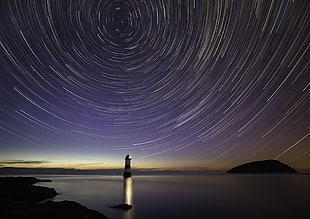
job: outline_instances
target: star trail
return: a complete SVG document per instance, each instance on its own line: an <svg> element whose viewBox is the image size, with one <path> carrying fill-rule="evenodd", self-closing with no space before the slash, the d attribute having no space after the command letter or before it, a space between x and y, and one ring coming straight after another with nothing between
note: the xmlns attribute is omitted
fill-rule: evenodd
<svg viewBox="0 0 310 219"><path fill-rule="evenodd" d="M217 169L224 169L244 162L262 159L278 159L298 169L310 169L309 114L310 105L309 88L310 2L302 0L250 1L246 0L232 1L158 0L154 1L126 0L2 0L0 4L0 89L1 101L0 166L25 165L75 167L81 166L104 167L121 166L125 153L131 153L137 167L191 167Z"/></svg>

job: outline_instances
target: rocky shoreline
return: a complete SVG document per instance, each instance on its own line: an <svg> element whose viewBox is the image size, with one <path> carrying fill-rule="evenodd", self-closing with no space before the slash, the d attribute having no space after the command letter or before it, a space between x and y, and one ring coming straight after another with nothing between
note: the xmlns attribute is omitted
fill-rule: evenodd
<svg viewBox="0 0 310 219"><path fill-rule="evenodd" d="M79 203L72 201L64 201L58 202L52 201L48 201L41 203L43 201L54 197L58 194L55 189L46 187L33 185L38 182L50 181L48 180L42 180L32 177L0 177L0 218L11 219L40 219L38 218L53 219L55 218L60 219L106 219L106 216L96 211L87 208Z"/></svg>

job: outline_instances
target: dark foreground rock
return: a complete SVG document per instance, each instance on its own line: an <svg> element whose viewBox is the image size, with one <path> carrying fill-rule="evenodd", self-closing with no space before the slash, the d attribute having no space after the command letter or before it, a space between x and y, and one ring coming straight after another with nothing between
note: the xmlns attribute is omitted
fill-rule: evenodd
<svg viewBox="0 0 310 219"><path fill-rule="evenodd" d="M276 160L264 160L262 161L257 161L244 164L238 166L231 169L232 170L226 171L229 173L292 173L297 173L297 171L291 167Z"/></svg>
<svg viewBox="0 0 310 219"><path fill-rule="evenodd" d="M88 209L76 202L72 201L65 201L59 202L49 201L42 203L39 202L53 197L58 194L54 189L46 187L32 185L35 183L42 181L32 177L0 177L0 218L13 219L40 219L38 218L53 219L55 218L60 219L106 219L107 217L93 210Z"/></svg>
<svg viewBox="0 0 310 219"><path fill-rule="evenodd" d="M38 182L51 182L51 180L43 179L38 179L34 177L0 177L0 183L7 184L34 184Z"/></svg>
<svg viewBox="0 0 310 219"><path fill-rule="evenodd" d="M0 180L0 198L3 199L14 201L42 201L46 199L52 198L58 194L55 190L56 189L45 187L39 186L35 186L32 184L39 182L46 181L48 180L40 180L33 177L1 177Z"/></svg>
<svg viewBox="0 0 310 219"><path fill-rule="evenodd" d="M122 204L118 205L109 206L112 208L116 208L126 210L128 210L132 208L132 205L126 204Z"/></svg>
<svg viewBox="0 0 310 219"><path fill-rule="evenodd" d="M49 201L42 203L25 202L7 201L0 200L0 218L21 219L82 219L105 219L108 218L98 212L93 210L88 209L84 206L83 206L76 202L72 201L63 201L59 202Z"/></svg>

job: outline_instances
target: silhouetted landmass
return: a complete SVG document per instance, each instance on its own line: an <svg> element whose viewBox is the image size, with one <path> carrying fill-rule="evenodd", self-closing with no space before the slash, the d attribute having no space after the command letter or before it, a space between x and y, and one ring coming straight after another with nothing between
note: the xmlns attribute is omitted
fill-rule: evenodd
<svg viewBox="0 0 310 219"><path fill-rule="evenodd" d="M42 181L37 179L33 177L2 177L4 178L0 178L0 198L3 199L14 201L42 201L46 199L52 198L58 194L55 190L56 189L45 187L39 186L35 186L32 184Z"/></svg>
<svg viewBox="0 0 310 219"><path fill-rule="evenodd" d="M51 182L51 180L45 179L38 179L34 177L1 177L0 179L0 183L7 184L34 184L38 182Z"/></svg>
<svg viewBox="0 0 310 219"><path fill-rule="evenodd" d="M0 218L21 219L40 219L38 218L53 219L55 218L60 219L106 219L107 217L100 213L89 209L73 201L65 201L59 202L49 201L42 203L39 202L56 196L57 192L52 188L32 185L37 182L47 181L49 180L40 180L33 177L0 177Z"/></svg>
<svg viewBox="0 0 310 219"><path fill-rule="evenodd" d="M257 161L244 164L238 166L231 169L232 170L226 171L229 173L297 173L297 171L291 167L279 161L275 160L264 160L262 161Z"/></svg>
<svg viewBox="0 0 310 219"><path fill-rule="evenodd" d="M4 201L0 199L0 218L21 219L106 219L107 217L93 210L88 209L84 206L83 206L76 202L72 201L64 201L60 202L48 201L44 203L28 202L24 202Z"/></svg>

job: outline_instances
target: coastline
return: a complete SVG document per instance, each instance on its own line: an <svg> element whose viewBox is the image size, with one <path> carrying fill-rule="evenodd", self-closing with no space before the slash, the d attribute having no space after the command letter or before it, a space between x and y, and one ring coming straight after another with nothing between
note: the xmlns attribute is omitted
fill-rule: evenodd
<svg viewBox="0 0 310 219"><path fill-rule="evenodd" d="M55 219L53 218L66 219L71 218L77 219L81 218L96 219L107 219L106 216L94 210L89 209L82 205L74 201L67 201L67 200L59 202L48 200L58 195L55 189L52 188L34 185L36 182L50 182L50 180L41 180L34 177L0 177L0 217L13 219L24 218L34 219L38 218Z"/></svg>

